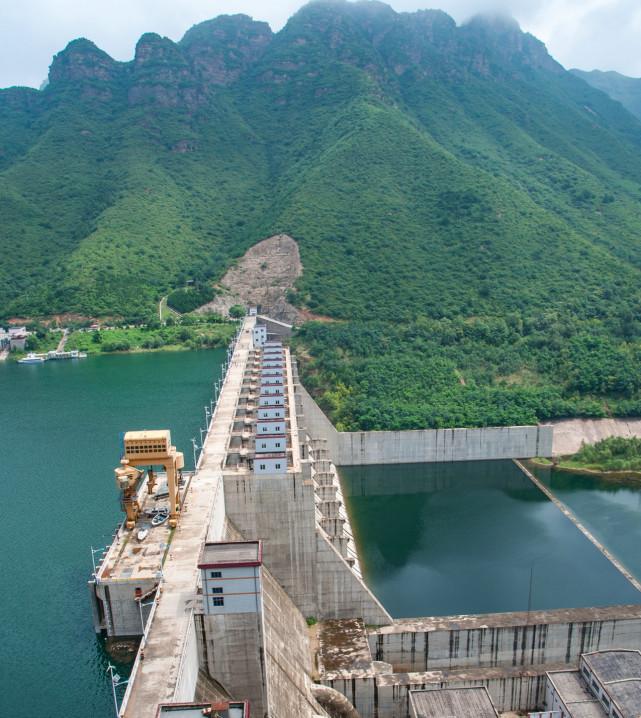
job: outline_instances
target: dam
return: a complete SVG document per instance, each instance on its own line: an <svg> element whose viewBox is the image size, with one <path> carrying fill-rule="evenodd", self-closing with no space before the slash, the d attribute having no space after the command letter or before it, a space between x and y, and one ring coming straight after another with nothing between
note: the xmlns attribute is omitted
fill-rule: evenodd
<svg viewBox="0 0 641 718"><path fill-rule="evenodd" d="M128 501L137 503L89 583L96 630L111 635L141 636L138 652L118 714L132 717L217 714L225 716L267 715L280 718L335 716L374 718L415 716L420 692L458 690L499 712L545 708L552 671L576 671L585 654L637 650L641 647L641 610L636 591L611 573L612 595L598 598L605 605L577 607L572 596L551 611L532 603L498 606L489 612L443 615L458 587L448 596L394 611L367 580L371 559L359 547L359 533L370 523L345 507L360 495L384 496L395 482L359 480L358 464L400 464L403 457L440 466L431 478L424 473L403 480L411 492L430 496L430 484L443 490L454 484L451 460L480 460L491 474L492 461L522 458L551 452L552 432L547 427L407 432L375 432L353 436L337 433L301 385L283 324L251 315L246 318L228 354L224 380L194 477L169 489L172 521L150 544L134 544L139 513L158 492L155 474L129 471L181 453L165 434L126 435L121 471L132 480ZM500 477L501 490L535 506L544 504L521 473ZM424 605L431 606L431 618L410 615ZM349 467L341 486L336 464ZM411 482L425 484L418 492ZM626 605L607 605L614 599Z"/></svg>

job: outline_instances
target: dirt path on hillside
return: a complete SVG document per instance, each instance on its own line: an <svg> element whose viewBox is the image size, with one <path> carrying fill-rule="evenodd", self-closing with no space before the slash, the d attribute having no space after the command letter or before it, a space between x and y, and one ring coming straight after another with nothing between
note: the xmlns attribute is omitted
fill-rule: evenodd
<svg viewBox="0 0 641 718"><path fill-rule="evenodd" d="M217 294L214 300L196 310L200 313L211 311L226 315L230 307L236 304L259 307L260 312L281 321L292 323L302 320L302 316L298 309L289 303L286 298L288 289L292 289L297 278L301 276L303 270L297 242L287 235L280 234L264 240L251 247L241 259L225 275L216 287Z"/></svg>
<svg viewBox="0 0 641 718"><path fill-rule="evenodd" d="M630 419L573 419L549 422L554 427L553 450L553 456L572 454L579 450L582 443L591 444L608 437L612 436L627 437L641 437L641 418L632 418Z"/></svg>

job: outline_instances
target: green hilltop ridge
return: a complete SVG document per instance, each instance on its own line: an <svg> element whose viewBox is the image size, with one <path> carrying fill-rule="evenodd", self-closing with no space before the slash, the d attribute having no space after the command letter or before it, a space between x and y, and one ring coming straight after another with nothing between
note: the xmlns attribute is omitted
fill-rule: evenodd
<svg viewBox="0 0 641 718"><path fill-rule="evenodd" d="M1 216L0 317L68 312L143 318L155 311L158 299L191 279L200 287L220 277L231 263L259 240L283 231L298 241L304 270L292 298L299 306L337 321L306 323L298 334L304 381L342 429L365 429L528 423L567 415L641 414L641 242L641 123L619 104L560 66L540 42L505 17L477 17L460 27L441 10L399 14L381 2L316 1L300 9L279 33L243 15L220 17L193 27L178 44L150 33L140 38L132 62L116 62L86 39L75 40L54 58L45 90L14 88L0 91L0 210Z"/></svg>
<svg viewBox="0 0 641 718"><path fill-rule="evenodd" d="M632 78L613 71L583 71L576 68L569 71L595 88L604 92L613 99L619 102L635 116L641 120L641 78Z"/></svg>

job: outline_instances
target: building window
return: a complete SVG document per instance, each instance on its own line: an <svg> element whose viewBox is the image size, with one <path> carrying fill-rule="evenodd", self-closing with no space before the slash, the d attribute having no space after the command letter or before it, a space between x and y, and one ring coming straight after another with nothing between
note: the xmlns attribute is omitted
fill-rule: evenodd
<svg viewBox="0 0 641 718"><path fill-rule="evenodd" d="M212 589L211 589L213 594L222 594L223 592L223 588L221 587L212 587Z"/></svg>
<svg viewBox="0 0 641 718"><path fill-rule="evenodd" d="M260 470L264 470L266 469L266 465L264 464L260 464L259 467Z"/></svg>
<svg viewBox="0 0 641 718"><path fill-rule="evenodd" d="M275 465L276 470L277 469L280 469L281 468L281 464L279 463Z"/></svg>
<svg viewBox="0 0 641 718"><path fill-rule="evenodd" d="M223 577L222 576L222 572L220 571L211 571L210 574L210 578L214 579Z"/></svg>
<svg viewBox="0 0 641 718"><path fill-rule="evenodd" d="M261 448L266 448L267 444L266 446L266 443L262 443L261 446Z"/></svg>
<svg viewBox="0 0 641 718"><path fill-rule="evenodd" d="M217 596L212 598L212 602L213 606L224 606L224 597Z"/></svg>
<svg viewBox="0 0 641 718"><path fill-rule="evenodd" d="M276 442L275 445L276 448L280 448L281 447L281 443L280 442Z"/></svg>
<svg viewBox="0 0 641 718"><path fill-rule="evenodd" d="M278 426L276 426L275 429L276 431L280 431L281 429L280 425Z"/></svg>

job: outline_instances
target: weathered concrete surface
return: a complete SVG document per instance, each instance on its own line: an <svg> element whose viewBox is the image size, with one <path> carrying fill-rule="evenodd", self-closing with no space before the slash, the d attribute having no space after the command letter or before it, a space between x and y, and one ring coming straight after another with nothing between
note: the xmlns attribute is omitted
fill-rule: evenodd
<svg viewBox="0 0 641 718"><path fill-rule="evenodd" d="M392 625L369 631L370 647L374 658L392 664L395 671L459 670L463 668L524 666L551 663L577 663L581 653L612 648L637 648L641 643L641 605L473 615L398 620Z"/></svg>
<svg viewBox="0 0 641 718"><path fill-rule="evenodd" d="M591 444L608 437L614 436L627 437L641 437L641 419L571 419L551 422L554 433L552 455L558 456L576 453L580 448L582 443Z"/></svg>
<svg viewBox="0 0 641 718"><path fill-rule="evenodd" d="M193 607L200 573L197 566L201 546L205 540L214 541L223 539L225 525L224 498L222 488L222 467L226 454L227 441L233 425L236 404L242 383L245 365L251 344L251 330L255 322L254 317L247 317L231 362L211 424L198 470L193 478L178 527L175 532L165 566L161 593L144 648L144 659L138 654L120 714L129 718L154 718L158 702L171 702L188 694L192 688L186 679L194 677L193 666L185 664L194 653L190 644L193 634Z"/></svg>
<svg viewBox="0 0 641 718"><path fill-rule="evenodd" d="M539 456L550 456L552 449L552 428L533 426L513 426L509 427L492 427L473 429L452 429L401 431L387 431L339 433L339 448L338 465L358 465L489 460L494 459L529 458Z"/></svg>
<svg viewBox="0 0 641 718"><path fill-rule="evenodd" d="M205 615L197 612L196 623L198 627L201 662L232 696L249 700L253 715L268 715L283 718L308 718L325 713L314 697L312 686L312 654L308 628L302 615L268 570L264 566L261 573L260 613Z"/></svg>
<svg viewBox="0 0 641 718"><path fill-rule="evenodd" d="M409 694L411 690L450 688L486 687L498 711L512 710L525 711L542 706L545 694L545 671L566 666L552 664L543 666L533 666L525 668L472 669L465 671L439 671L381 674L373 673L351 677L325 676L322 681L344 694L356 708L362 718L407 718L409 714Z"/></svg>
<svg viewBox="0 0 641 718"><path fill-rule="evenodd" d="M338 622L321 631L321 681L343 693L353 704L363 718L406 718L409 710L409 690L426 688L486 686L498 711L528 711L542 706L545 692L545 671L576 667L581 653L612 648L635 648L641 645L641 605L602 608L456 616L398 620L391 625L368 631L370 661L358 635L359 623Z"/></svg>
<svg viewBox="0 0 641 718"><path fill-rule="evenodd" d="M316 701L312 692L312 664L308 628L302 615L268 570L263 572L264 605L263 626L265 637L265 666L269 696L270 716L277 718L308 718L314 715L325 715L325 712Z"/></svg>
<svg viewBox="0 0 641 718"><path fill-rule="evenodd" d="M338 432L307 391L301 385L300 392L306 425L311 436L327 439L329 455L337 466L434 462L471 461L522 458L552 455L553 428L549 425L535 426L490 427L474 429L459 428L455 429L356 432Z"/></svg>

